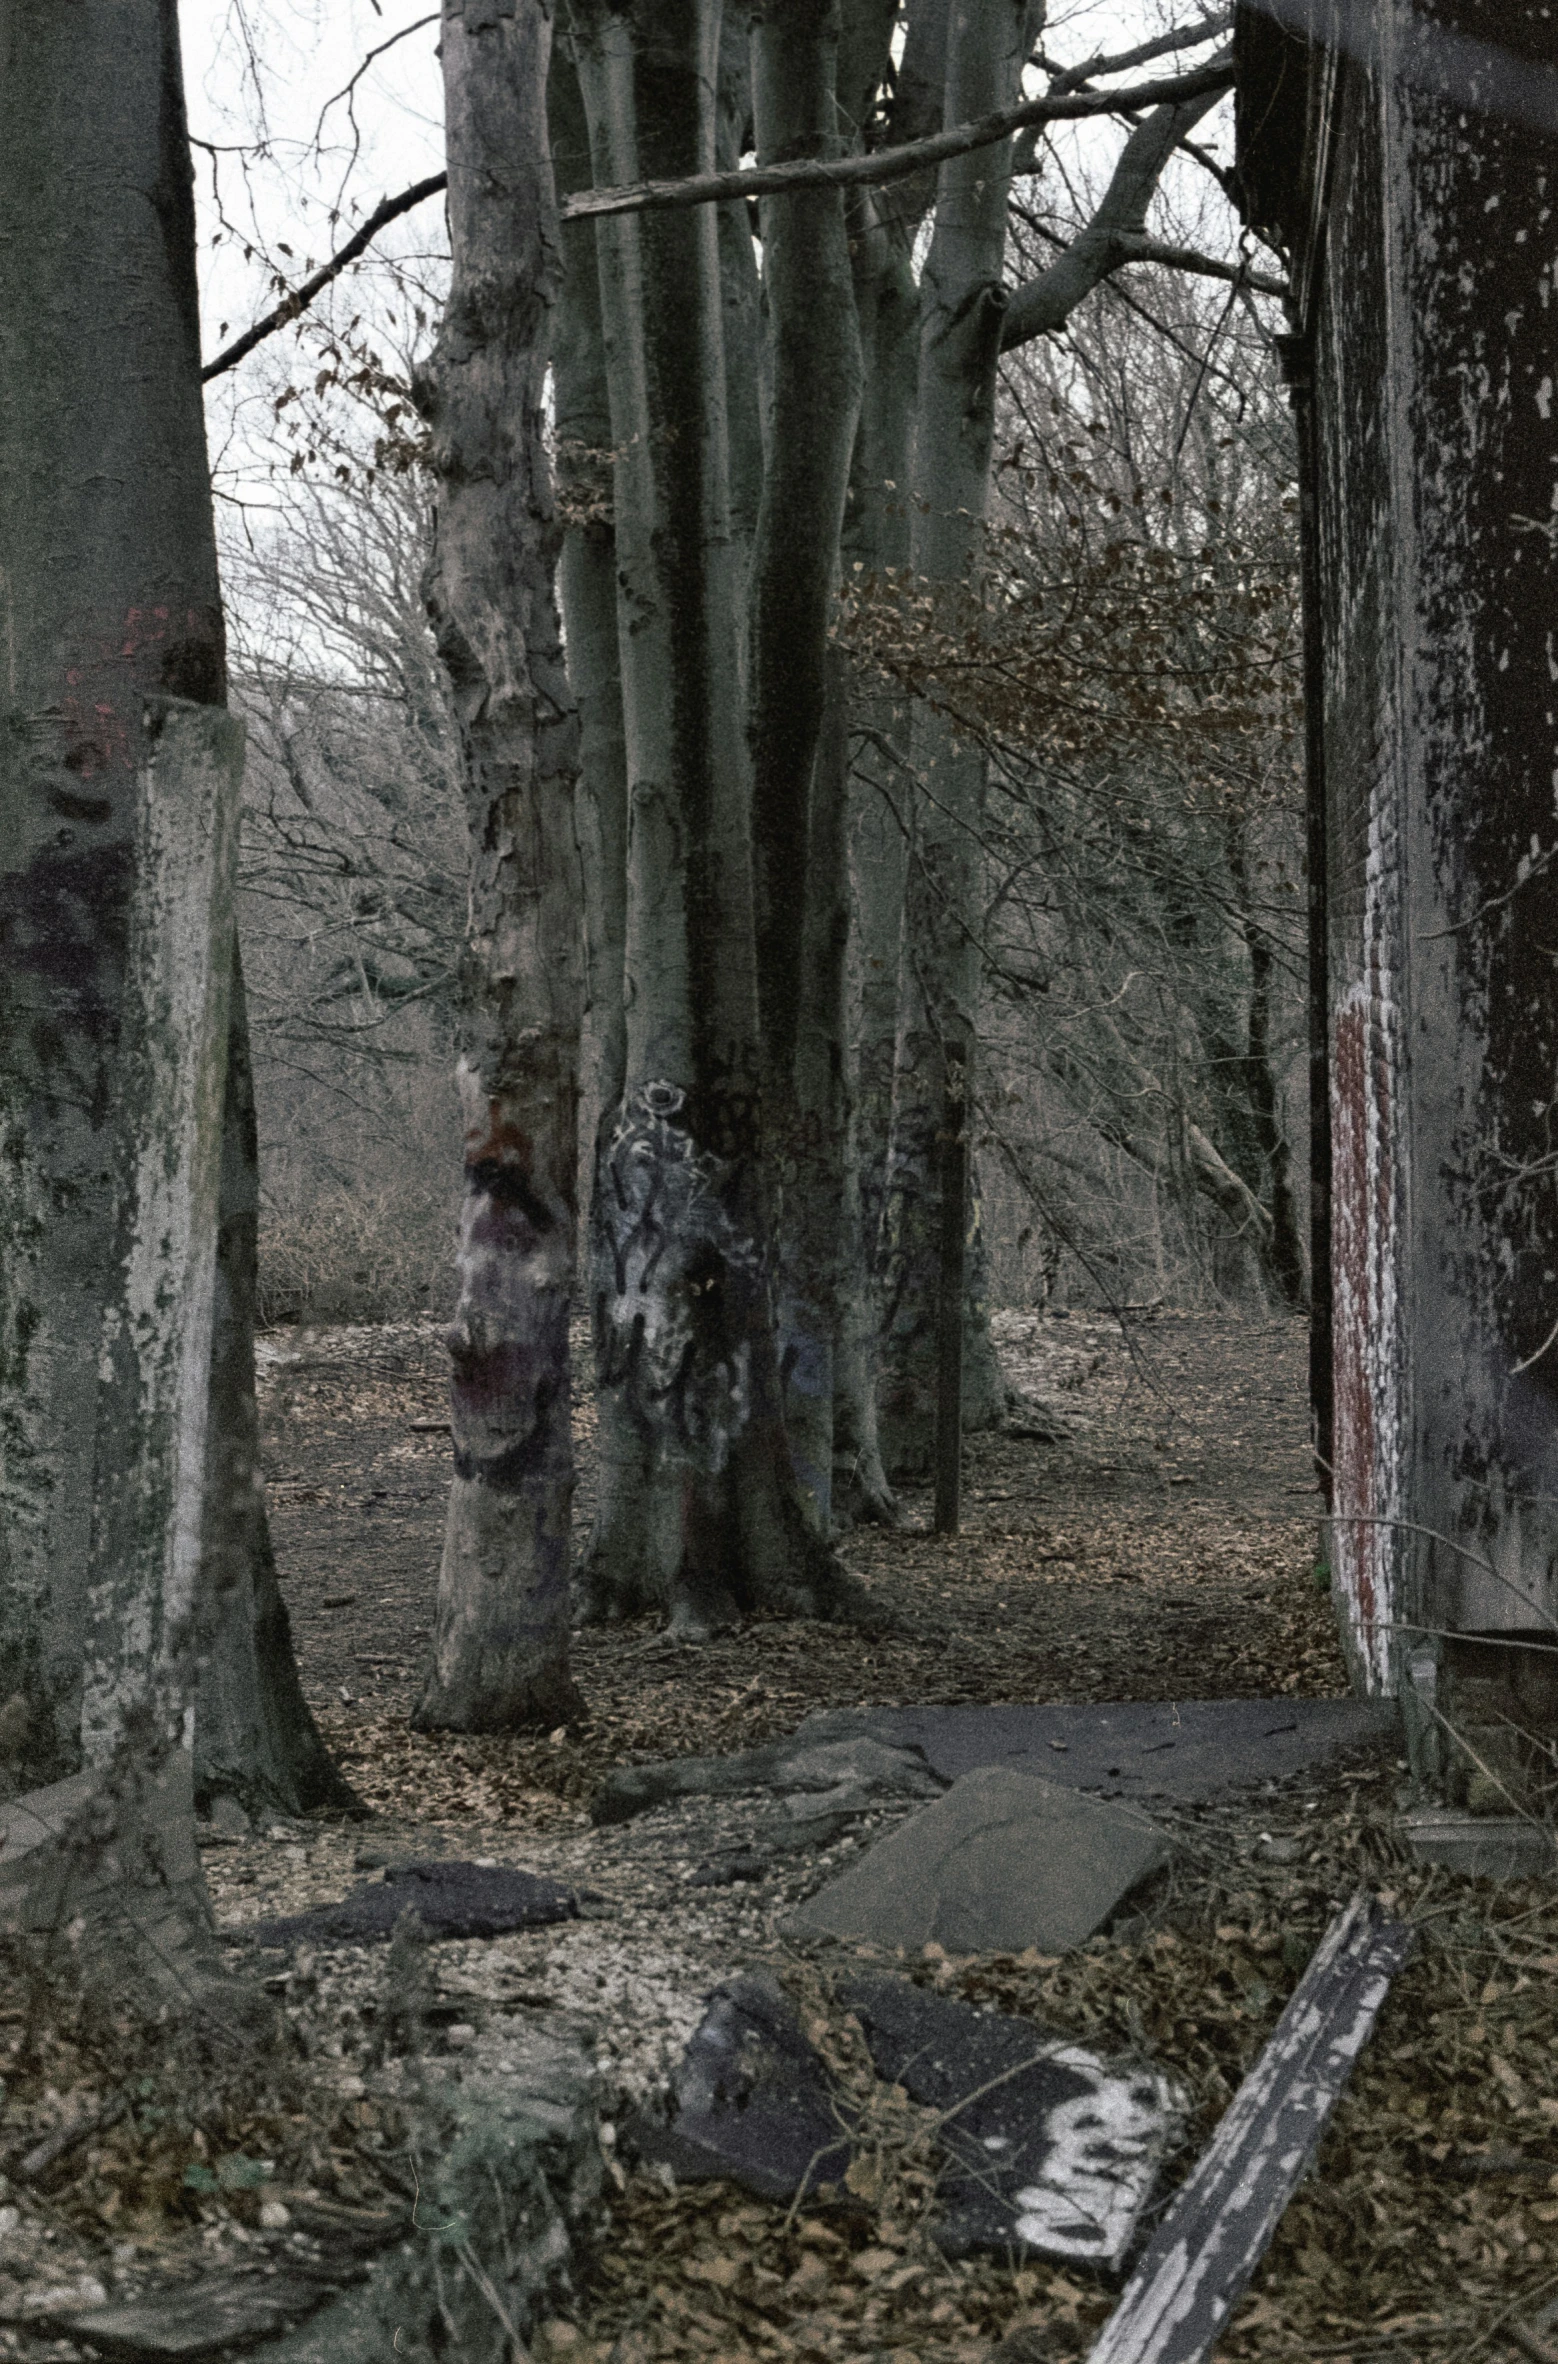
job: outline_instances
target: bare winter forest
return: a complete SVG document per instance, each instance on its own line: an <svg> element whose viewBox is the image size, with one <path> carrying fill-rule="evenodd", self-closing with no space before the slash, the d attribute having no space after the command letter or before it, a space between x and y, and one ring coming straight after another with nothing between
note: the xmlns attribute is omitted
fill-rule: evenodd
<svg viewBox="0 0 1558 2364"><path fill-rule="evenodd" d="M1445 2364L1558 2356L1558 1380L1554 934L1550 232L1558 46L1537 0L1247 0L1196 15L1150 0L284 0L0 0L0 2360L300 2364Z"/></svg>

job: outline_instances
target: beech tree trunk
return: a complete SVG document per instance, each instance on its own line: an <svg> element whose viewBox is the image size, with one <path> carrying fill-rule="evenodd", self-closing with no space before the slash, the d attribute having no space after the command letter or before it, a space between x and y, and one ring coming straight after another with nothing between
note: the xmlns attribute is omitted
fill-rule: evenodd
<svg viewBox="0 0 1558 2364"><path fill-rule="evenodd" d="M0 877L0 1124L4 1131L0 1219L0 1695L21 1700L28 1724L25 1772L43 1782L80 1765L99 1436L98 1372L106 1308L120 1296L120 1038L137 867L147 697L221 698L222 640L199 393L192 214L172 6L128 12L98 0L65 14L40 0L7 0L0 13L0 624L6 650L0 759L5 834Z"/></svg>
<svg viewBox="0 0 1558 2364"><path fill-rule="evenodd" d="M904 820L912 809L889 757L893 719L890 699L840 667L832 691L844 707L837 749L847 800L850 936L844 1033L848 1103L843 1261L850 1277L834 1356L834 1521L895 1523L900 1514L882 1463L876 1402L878 1329L877 1260L889 1134L906 859ZM925 193L906 188L890 214L873 191L852 192L846 214L864 382L840 544L845 574L873 578L908 561L909 451L918 361L918 294L909 260ZM876 0L848 0L840 58L839 111L856 140L886 76L895 11ZM891 136L913 136L922 126L899 74ZM911 25L904 60L912 84L925 33Z"/></svg>
<svg viewBox="0 0 1558 2364"><path fill-rule="evenodd" d="M946 717L921 702L913 712L909 759L921 794L908 877L895 1068L892 1143L884 1216L884 1312L880 1414L884 1459L890 1472L923 1474L929 1468L934 1427L940 1205L938 1140L946 1104L948 1061L955 1061L972 1092L980 987L978 935L985 766L979 747L959 738ZM921 282L921 350L914 458L911 563L914 576L933 585L978 585L984 569L983 535L1005 300L1002 287L1010 143L944 164L938 179L935 226ZM952 12L947 39L945 106L949 125L1013 104L1026 54L1022 0L1002 0L978 12ZM1005 1401L975 1283L974 1319L966 1324L963 1389L964 1419L999 1420Z"/></svg>
<svg viewBox="0 0 1558 2364"><path fill-rule="evenodd" d="M233 1796L253 1814L267 1809L296 1814L321 1806L351 1809L359 1801L326 1749L302 1691L277 1575L260 1472L254 1348L259 1193L255 1104L242 970L235 948L231 988L220 1183L198 1625L198 1693L194 1737L194 1796L203 1812L218 1793Z"/></svg>
<svg viewBox="0 0 1558 2364"><path fill-rule="evenodd" d="M555 1726L580 1709L568 1666L570 1516L573 1482L569 1321L575 1265L577 1122L582 956L574 814L577 738L552 589L557 540L542 435L541 407L549 325L561 264L546 117L551 15L541 0L516 0L505 10L447 2L442 32L453 278L443 326L417 393L431 424L440 498L426 596L455 696L465 757L472 860L459 1083L465 1130L458 1303L449 1332L455 1465L438 1588L432 1667L412 1719L419 1727L485 1731Z"/></svg>
<svg viewBox="0 0 1558 2364"><path fill-rule="evenodd" d="M184 1721L195 1687L213 1703L255 1669L291 1710L253 1762L235 1729L215 1749L233 1782L288 1803L340 1794L299 1693L282 1623L255 1606L275 1585L253 1473L253 1225L224 1223L212 1357L213 1144L177 1134L213 1092L224 1131L220 1189L254 1157L223 1087L231 916L224 847L240 741L217 714L198 724L184 709L224 701L225 667L201 403L190 174L174 6L50 8L7 0L0 21L0 617L9 653L0 780L6 835L0 866L1 1125L9 1145L0 1200L0 1691L25 1737L16 1777L43 1782L113 1754L126 1717L153 1735ZM182 1251L170 1229L161 1280L164 1353L179 1323L178 1559L155 1574L152 1529L170 1479L153 1394L99 1397L98 1369L153 1350L122 1303L132 1202L141 1204L154 1137L187 1191ZM136 1052L137 1031L164 1027L135 997L159 923L178 932L186 975L156 987L183 1024L217 1027L217 1039ZM201 1452L234 1488L202 1512ZM179 800L202 800L209 843L185 834ZM183 1117L148 1094L177 1091L205 1059ZM135 1551L117 1529L138 1486ZM164 1454L164 1479L151 1483L145 1453ZM247 1063L240 1002L230 1032ZM202 945L216 965L197 987Z"/></svg>
<svg viewBox="0 0 1558 2364"><path fill-rule="evenodd" d="M580 723L579 830L585 897L586 991L590 1068L584 1087L586 1118L593 1134L621 1101L625 1075L624 953L626 917L627 773L617 621L616 550L611 424L593 224L563 225L564 276L557 303L553 356L556 452L564 533L558 581L570 679ZM554 45L547 94L558 200L592 184L587 124L571 57L561 42Z"/></svg>
<svg viewBox="0 0 1558 2364"><path fill-rule="evenodd" d="M849 914L846 717L835 685L828 761L818 763L830 701L829 626L837 589L840 532L861 395L862 366L842 196L827 189L766 201L761 210L770 384L770 438L752 568L749 736L752 760L759 1000L768 1170L777 1200L777 1307L784 1420L794 1465L819 1534L831 1529L836 1367L846 1304L856 1284L845 1263L850 1099L845 1033ZM838 155L838 0L772 0L752 13L753 101L758 161Z"/></svg>
<svg viewBox="0 0 1558 2364"><path fill-rule="evenodd" d="M586 1571L586 1613L600 1618L664 1609L674 1632L697 1638L760 1606L820 1616L853 1604L849 1583L808 1513L786 1439L770 1289L743 635L746 584L739 516L733 518L720 231L711 209L604 220L596 228L616 476L618 611L629 780L624 1100L603 1135L592 1212L591 1283L601 1415L600 1503ZM597 184L694 173L714 164L719 133L722 23L718 0L574 0L570 19Z"/></svg>

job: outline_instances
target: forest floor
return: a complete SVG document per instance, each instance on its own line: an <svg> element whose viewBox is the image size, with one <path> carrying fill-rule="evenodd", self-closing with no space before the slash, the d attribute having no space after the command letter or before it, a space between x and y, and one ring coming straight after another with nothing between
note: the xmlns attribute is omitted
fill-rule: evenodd
<svg viewBox="0 0 1558 2364"><path fill-rule="evenodd" d="M448 1463L443 1348L433 1325L271 1335L261 1358L266 1468L279 1561L307 1691L368 1812L206 1836L206 1877L224 1930L335 1898L387 1860L442 1854L512 1863L574 1885L584 1917L549 1928L434 1947L441 2005L424 2050L532 2024L585 2044L613 2114L658 2088L719 1980L747 1963L773 1968L843 2059L851 2040L828 1946L785 1933L789 1908L869 1842L892 1810L739 1886L703 1884L699 1868L745 1843L752 1801L688 1797L618 1827L592 1827L585 1804L608 1767L625 1759L740 1749L834 1705L1343 1695L1347 1687L1317 1545L1300 1322L1163 1314L1131 1324L1023 1313L998 1316L1009 1377L1034 1410L970 1449L964 1532L932 1538L925 1496L908 1495L904 1527L849 1536L843 1554L889 1615L883 1635L777 1621L689 1650L644 1623L579 1636L573 1661L588 1713L580 1728L533 1740L413 1736L406 1723L429 1644ZM1409 1862L1395 1827L1404 1769L1390 1748L1205 1807L1155 1803L1175 1858L1125 1918L1070 1955L900 1959L900 1974L1168 2071L1191 2104L1174 2180L1204 2146L1337 1908L1364 1882L1418 1933L1320 2151L1216 2353L1227 2364L1455 2364L1553 2352L1538 2329L1558 2293L1558 1892L1551 1881L1473 1882ZM841 2220L614 2168L609 2215L572 2308L527 2343L538 2364L1041 2364L1081 2356L1114 2300L1103 2281L1041 2260L945 2259L927 2238L924 2125L882 2126L871 2206ZM390 1969L374 1949L276 1957L243 1948L303 2041L309 2094L263 2108L163 2093L154 2067L130 2116L0 2211L0 2356L86 2358L30 2312L70 2283L122 2293L235 2256L278 2259L321 2207L393 2202L399 2062L378 2057ZM11 2119L25 2141L86 2110L106 2075L63 2024L30 2052L13 2038ZM284 2229L267 2231L262 2192L220 2181L263 2152ZM588 1520L591 1435L583 1418L580 1527Z"/></svg>
<svg viewBox="0 0 1558 2364"><path fill-rule="evenodd" d="M1130 1320L1010 1312L996 1317L1009 1381L1040 1408L1036 1424L1064 1431L1056 1444L1012 1432L970 1440L961 1535L931 1536L928 1494L907 1491L901 1529L862 1529L844 1539L843 1556L889 1615L880 1637L830 1625L775 1620L693 1649L668 1640L649 1620L578 1635L573 1660L589 1721L562 1740L450 1742L406 1730L429 1647L448 1462L446 1360L436 1325L271 1335L262 1355L266 1471L279 1566L309 1701L366 1802L377 1810L486 1819L567 1817L615 1761L737 1748L790 1730L811 1710L842 1705L1344 1695L1348 1686L1316 1543L1321 1506L1309 1453L1302 1321L1173 1314ZM592 1514L592 1413L580 1414L580 1540Z"/></svg>

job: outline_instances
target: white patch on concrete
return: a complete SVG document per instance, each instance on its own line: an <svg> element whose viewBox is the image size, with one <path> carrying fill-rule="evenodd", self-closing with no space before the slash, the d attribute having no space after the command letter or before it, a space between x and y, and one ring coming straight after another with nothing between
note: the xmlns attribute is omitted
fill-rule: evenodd
<svg viewBox="0 0 1558 2364"><path fill-rule="evenodd" d="M1052 2146L1037 2182L1018 2191L1015 2239L1045 2254L1114 2266L1122 2260L1164 2158L1183 2124L1186 2096L1163 2075L1147 2069L1126 2076L1106 2070L1091 2052L1065 2045L1048 2054L1049 2060L1088 2079L1092 2091L1054 2109L1044 2123Z"/></svg>

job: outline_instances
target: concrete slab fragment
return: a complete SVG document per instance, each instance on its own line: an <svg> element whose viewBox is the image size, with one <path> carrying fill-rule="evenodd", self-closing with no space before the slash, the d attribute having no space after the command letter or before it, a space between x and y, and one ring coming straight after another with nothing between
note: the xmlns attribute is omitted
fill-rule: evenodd
<svg viewBox="0 0 1558 2364"><path fill-rule="evenodd" d="M885 1743L860 1729L834 1737L813 1735L805 1728L795 1736L727 1756L691 1757L613 1768L591 1805L591 1817L598 1824L616 1824L673 1798L696 1795L741 1795L764 1791L799 1794L790 1810L799 1819L829 1811L862 1812L886 1800L935 1797L952 1778L934 1773L915 1744Z"/></svg>
<svg viewBox="0 0 1558 2364"><path fill-rule="evenodd" d="M1043 1780L994 1768L965 1775L941 1798L886 1834L858 1863L802 1905L786 1925L797 1934L828 1933L892 1948L918 1949L933 1941L956 1953L1016 1952L1032 1946L1057 1955L1086 1940L1144 1877L1169 1859L1163 1834L1138 1812L1104 1804Z"/></svg>
<svg viewBox="0 0 1558 2364"><path fill-rule="evenodd" d="M1055 2039L1031 2022L981 2011L890 1976L853 1981L843 1999L860 2020L877 2073L943 2114L938 2140L945 2162L937 2184L936 2242L952 2256L976 2249L1033 2250L1113 2269L1123 2261L1168 2150L1177 2137L1188 2106L1184 2094L1152 2065L1113 2067L1085 2047Z"/></svg>
<svg viewBox="0 0 1558 2364"><path fill-rule="evenodd" d="M628 2137L643 2157L669 2166L680 2181L728 2178L763 2197L786 2201L842 2180L850 2155L849 2138L833 2104L832 2086L823 2063L803 2033L794 2005L774 1976L754 1971L716 1987L674 2077L668 2113L643 2113L631 2123Z"/></svg>
<svg viewBox="0 0 1558 2364"><path fill-rule="evenodd" d="M1416 1861L1441 1864L1465 1875L1503 1880L1551 1874L1558 1866L1558 1854L1551 1831L1522 1816L1478 1816L1445 1808L1429 1807L1410 1810L1400 1817L1398 1827Z"/></svg>
<svg viewBox="0 0 1558 2364"><path fill-rule="evenodd" d="M877 2072L940 2114L934 2238L948 2253L1025 2250L1110 2267L1121 2262L1184 2112L1184 2097L1151 2065L1118 2067L1033 2025L926 1992L905 1980L879 1975L851 1981L838 2000L858 2017ZM802 2028L796 2006L771 1974L750 1972L718 1987L677 2071L666 2110L639 2116L625 2132L641 2156L667 2165L684 2182L726 2178L773 2201L818 2196L844 2184L852 2152L852 2118Z"/></svg>
<svg viewBox="0 0 1558 2364"><path fill-rule="evenodd" d="M94 1910L101 1899L139 1926L145 1926L145 1891L176 1899L201 1887L195 1842L191 1760L184 1749L174 1749L136 1802L131 1823L124 1800L113 1795L102 1772L88 1771L18 1797L0 1807L0 1934L53 1928L78 1909ZM144 1847L149 1840L155 1847L158 1869L152 1880L144 1868ZM128 1876L123 1860L127 1847L137 1866ZM135 1910L130 1911L129 1888L136 1888Z"/></svg>
<svg viewBox="0 0 1558 2364"><path fill-rule="evenodd" d="M890 1747L918 1747L935 1773L949 1781L988 1765L1032 1774L1069 1788L1129 1799L1162 1796L1197 1802L1301 1775L1357 1748L1387 1745L1400 1737L1399 1711L1392 1700L1241 1700L823 1710L803 1722L790 1745L870 1736Z"/></svg>

